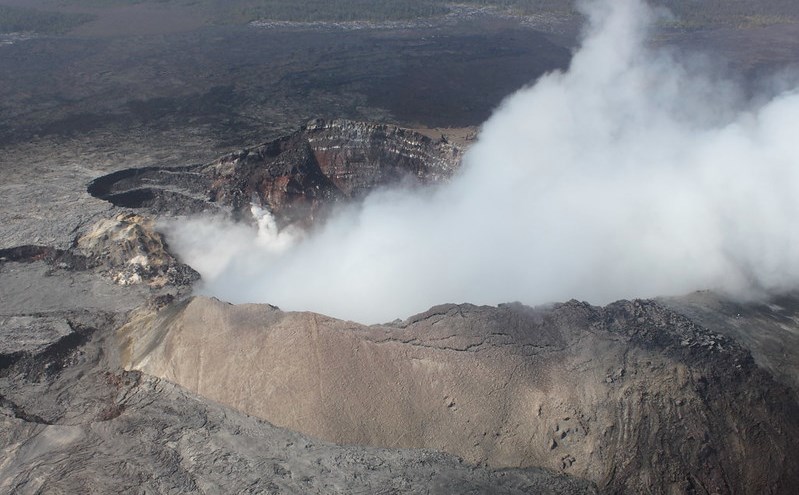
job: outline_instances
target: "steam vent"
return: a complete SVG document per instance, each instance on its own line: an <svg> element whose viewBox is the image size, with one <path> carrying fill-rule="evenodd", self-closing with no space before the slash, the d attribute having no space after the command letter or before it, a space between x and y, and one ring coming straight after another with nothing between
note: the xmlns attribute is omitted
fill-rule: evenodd
<svg viewBox="0 0 799 495"><path fill-rule="evenodd" d="M797 495L799 491L799 76L799 0L479 0L315 1L196 0L0 0L0 438L0 495L64 494L95 495Z"/></svg>
<svg viewBox="0 0 799 495"><path fill-rule="evenodd" d="M463 151L443 140L435 140L414 131L390 125L355 122L344 120L313 120L294 133L259 146L231 153L210 164L175 168L154 167L122 170L96 179L89 186L88 193L121 207L146 209L155 213L195 213L214 208L230 208L235 212L247 210L253 201L270 210L280 226L295 223L309 225L332 204L361 198L375 187L406 181L417 184L432 184L449 178L460 163Z"/></svg>
<svg viewBox="0 0 799 495"><path fill-rule="evenodd" d="M142 442L157 442L167 431L166 444L135 446L164 459L164 472L178 471L192 458L202 470L234 455L254 466L232 482L226 470L223 488L256 486L263 472L275 472L274 486L288 486L310 466L335 464L330 473L400 473L407 493L423 492L433 483L432 493L790 493L799 482L799 458L795 455L799 421L796 323L799 319L798 295L744 305L707 292L671 299L620 301L601 307L573 300L534 308L515 303L487 306L443 304L406 319L368 326L311 312L289 312L267 304L233 304L191 293L200 274L174 256L152 217L218 211L249 220L252 203L271 212L279 226L311 226L337 205L364 198L371 189L399 183L418 188L446 181L458 168L464 152L448 142L386 124L315 120L288 136L201 165L126 169L92 180L88 192L117 206L78 229L70 247L59 251L30 245L0 252L0 257L17 272L47 270L41 294L67 294L68 303L82 308L115 294L125 303L118 319L70 311L43 318L28 316L7 320L9 335L25 335L29 328L49 327L43 351L24 339L7 341L0 379L41 384L33 369L68 370L49 375L45 397L17 384L1 397L14 413L5 420L21 439L27 432L20 424L47 425L59 446L20 451L0 472L0 492L4 471L27 473L36 455L71 455L99 442L109 451L129 452L116 443L157 417L158 434L134 436ZM109 487L127 475L119 457L98 457L68 472L109 472ZM81 415L102 426L95 430L54 430L73 423L63 402L81 404ZM33 307L25 300L27 311L53 312L48 305ZM85 280L86 292L72 290L76 279ZM319 482L351 487L356 480Z"/></svg>

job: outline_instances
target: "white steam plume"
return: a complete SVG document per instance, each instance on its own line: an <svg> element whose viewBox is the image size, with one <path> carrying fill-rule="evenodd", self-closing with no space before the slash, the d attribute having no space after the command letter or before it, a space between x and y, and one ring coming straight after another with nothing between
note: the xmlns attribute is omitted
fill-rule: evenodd
<svg viewBox="0 0 799 495"><path fill-rule="evenodd" d="M318 233L303 240L291 235L291 249L269 249L281 234L264 237L243 227L194 220L171 227L172 245L205 277L204 291L233 302L269 302L290 310L310 310L364 322L379 322L407 316L444 302L496 303L517 300L532 304L575 298L601 303L623 298L677 294L710 287L738 294L795 289L799 274L799 92L787 90L763 103L743 105L731 85L686 67L665 52L646 49L644 39L652 14L639 0L620 0L585 3L590 22L582 48L576 53L568 71L552 73L507 99L484 126L459 175L445 187L421 192L400 189L375 192L362 203L332 218Z"/></svg>

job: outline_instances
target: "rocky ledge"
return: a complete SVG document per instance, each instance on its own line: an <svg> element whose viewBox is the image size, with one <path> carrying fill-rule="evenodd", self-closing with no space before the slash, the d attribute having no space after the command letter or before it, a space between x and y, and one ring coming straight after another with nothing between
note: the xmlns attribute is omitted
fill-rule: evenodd
<svg viewBox="0 0 799 495"><path fill-rule="evenodd" d="M447 304L393 325L368 327L311 313L286 313L270 305L232 305L211 299L195 298L157 312L142 312L118 332L122 366L177 383L203 396L279 425L336 443L392 447L430 448L453 453L472 463L504 467L542 467L590 480L607 493L786 493L799 482L799 459L793 454L799 434L799 408L793 392L756 366L749 352L733 340L709 330L654 301L622 301L602 308L575 301L537 309L515 304L488 307Z"/></svg>
<svg viewBox="0 0 799 495"><path fill-rule="evenodd" d="M12 493L145 492L338 493L584 493L793 493L799 482L799 371L799 295L743 304L706 292L675 299L622 301L601 308L575 301L533 309L516 303L497 306L442 305L403 321L369 327L312 313L288 313L267 305L232 305L201 297L185 298L199 275L174 257L153 216L214 210L248 218L251 203L272 212L280 226L318 222L335 203L360 199L375 187L402 181L412 188L445 180L456 170L463 152L452 144L393 126L342 121L313 121L291 135L225 156L207 165L126 169L91 181L88 192L113 204L106 211L96 206L71 224L58 247L31 243L0 250L0 445L0 491Z"/></svg>
<svg viewBox="0 0 799 495"><path fill-rule="evenodd" d="M443 139L435 140L414 131L386 124L363 123L344 120L313 120L296 132L265 144L231 153L210 164L175 168L154 167L122 170L94 180L87 189L92 195L122 207L143 209L152 213L193 213L221 208L238 213L247 210L253 202L274 214L280 227L297 222L305 227L325 213L330 206L338 202L360 199L376 187L406 181L410 184L426 184L435 183L450 177L460 163L463 151Z"/></svg>

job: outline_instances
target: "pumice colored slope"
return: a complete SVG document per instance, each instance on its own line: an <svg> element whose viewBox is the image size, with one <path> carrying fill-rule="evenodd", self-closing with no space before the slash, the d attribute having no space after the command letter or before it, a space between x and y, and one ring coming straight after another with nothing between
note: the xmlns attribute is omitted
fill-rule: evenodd
<svg viewBox="0 0 799 495"><path fill-rule="evenodd" d="M799 409L791 391L756 366L749 353L731 339L705 329L654 301L623 301L601 308L574 301L537 310L517 304L489 307L446 304L397 324L368 327L311 313L288 313L267 305L231 305L217 300L197 297L155 313L141 313L117 333L123 365L179 384L198 394L279 425L334 443L392 447L425 447L453 453L472 463L486 463L495 467L540 466L595 481L603 491L634 493L789 493L799 480L799 459L794 454L799 436Z"/></svg>
<svg viewBox="0 0 799 495"><path fill-rule="evenodd" d="M0 350L0 493L7 494L177 494L196 493L305 494L430 493L588 495L597 493L594 485L584 480L538 468L498 470L485 466L472 466L449 454L430 451L340 446L313 440L200 397L176 385L139 372L120 370L113 332L125 318L124 314L71 311L42 316L0 318L4 344Z"/></svg>

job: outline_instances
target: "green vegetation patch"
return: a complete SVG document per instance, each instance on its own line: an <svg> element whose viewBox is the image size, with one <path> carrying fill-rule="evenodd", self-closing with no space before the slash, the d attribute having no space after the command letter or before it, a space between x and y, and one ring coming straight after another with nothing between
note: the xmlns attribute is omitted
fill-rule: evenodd
<svg viewBox="0 0 799 495"><path fill-rule="evenodd" d="M0 5L0 33L25 32L33 32L41 34L62 34L95 18L91 15L85 14L67 13L44 11L29 8L5 6Z"/></svg>

